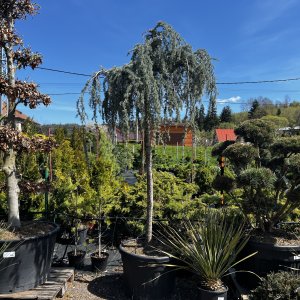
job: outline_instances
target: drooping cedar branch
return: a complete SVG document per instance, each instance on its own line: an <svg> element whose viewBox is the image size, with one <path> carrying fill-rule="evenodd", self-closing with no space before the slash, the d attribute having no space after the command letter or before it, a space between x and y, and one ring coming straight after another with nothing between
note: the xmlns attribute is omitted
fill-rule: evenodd
<svg viewBox="0 0 300 300"><path fill-rule="evenodd" d="M175 120L179 120L184 112L184 120L189 126L195 127L195 119L196 107L204 94L213 99L216 97L216 87L212 59L204 49L194 51L171 26L163 22L159 22L155 27L147 32L144 37L144 43L136 45L132 51L131 59L129 63L121 67L115 67L108 70L102 69L98 72L87 82L77 103L78 113L82 121L86 121L87 116L84 103L84 94L89 91L89 105L93 111L93 119L97 120L99 111L103 119L113 128L117 126L126 133L133 121L138 122L143 128L145 134L146 156L147 185L148 203L147 240L151 241L152 235L153 183L151 168L152 161L151 146L151 138L161 124Z"/></svg>

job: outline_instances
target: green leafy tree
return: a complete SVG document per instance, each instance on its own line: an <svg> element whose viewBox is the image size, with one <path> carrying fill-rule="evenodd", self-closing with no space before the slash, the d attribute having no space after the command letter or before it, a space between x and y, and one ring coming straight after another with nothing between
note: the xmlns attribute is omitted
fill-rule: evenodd
<svg viewBox="0 0 300 300"><path fill-rule="evenodd" d="M83 151L75 151L70 145L70 141L65 140L58 148L53 151L53 172L54 178L53 183L52 200L53 210L63 211L67 214L77 215L78 217L87 216L91 214L93 210L92 204L95 199L95 192L90 185L90 177L84 156Z"/></svg>
<svg viewBox="0 0 300 300"><path fill-rule="evenodd" d="M195 119L199 130L204 130L205 122L205 109L203 104L202 103L199 110L197 107L196 111L196 115Z"/></svg>
<svg viewBox="0 0 300 300"><path fill-rule="evenodd" d="M259 100L254 100L252 103L252 105L248 113L248 118L251 119L257 119L262 117L266 115L267 114L266 112L263 108L258 101Z"/></svg>
<svg viewBox="0 0 300 300"><path fill-rule="evenodd" d="M103 131L97 130L96 134L98 134L99 145L99 149L96 150L98 155L94 155L90 165L90 171L91 175L90 184L93 189L94 189L96 198L92 205L93 206L92 215L98 218L99 233L98 238L98 253L101 257L102 245L101 237L102 235L102 224L101 220L102 216L107 214L112 208L117 201L118 191L120 187L119 179L117 179L118 167L113 153L113 149L112 145L107 136Z"/></svg>
<svg viewBox="0 0 300 300"><path fill-rule="evenodd" d="M209 102L209 105L207 113L205 120L205 130L209 131L213 129L218 126L219 122L219 119L217 113L217 107L216 100L215 98L211 98Z"/></svg>
<svg viewBox="0 0 300 300"><path fill-rule="evenodd" d="M75 150L82 151L83 149L83 137L82 130L78 127L73 126L70 138L71 147Z"/></svg>
<svg viewBox="0 0 300 300"><path fill-rule="evenodd" d="M168 172L153 171L154 177L154 219L166 219L175 223L184 218L188 218L198 214L206 206L201 202L194 198L193 195L197 193L198 188L196 184L188 183ZM110 208L110 214L132 218L132 216L138 219L143 219L146 217L147 199L147 188L146 175L138 176L137 184L131 185L124 185L120 192L120 199L115 202ZM129 223L130 226L139 232L145 228L141 226L140 222L134 221Z"/></svg>
<svg viewBox="0 0 300 300"><path fill-rule="evenodd" d="M204 49L193 51L192 47L186 43L172 27L160 21L155 27L147 32L144 37L144 43L136 45L132 52L131 61L124 66L107 70L102 69L93 75L84 88L78 102L79 115L84 123L86 116L84 105L84 93L90 89L90 104L94 112L93 119L97 121L97 111L103 111L103 117L113 130L117 126L128 132L132 120L138 121L144 133L145 161L147 180L147 241L150 242L152 238L153 200L152 148L151 143L152 138L158 130L160 125L164 122L175 119L179 120L181 116L181 111L185 109L184 119L195 128L195 107L205 92L211 99L215 99L216 91L215 79L210 57ZM104 99L101 101L101 86L104 91ZM103 82L100 77L104 77Z"/></svg>
<svg viewBox="0 0 300 300"><path fill-rule="evenodd" d="M54 136L57 143L60 144L67 138L67 134L68 135L66 130L65 127L61 126L59 126L54 129Z"/></svg>
<svg viewBox="0 0 300 300"><path fill-rule="evenodd" d="M289 122L287 118L278 116L268 115L266 116L264 116L260 119L270 121L275 125L276 129L277 128L287 127L289 124Z"/></svg>
<svg viewBox="0 0 300 300"><path fill-rule="evenodd" d="M221 114L220 115L220 122L224 123L226 122L228 123L232 122L232 111L230 107L231 106L225 106L222 110Z"/></svg>

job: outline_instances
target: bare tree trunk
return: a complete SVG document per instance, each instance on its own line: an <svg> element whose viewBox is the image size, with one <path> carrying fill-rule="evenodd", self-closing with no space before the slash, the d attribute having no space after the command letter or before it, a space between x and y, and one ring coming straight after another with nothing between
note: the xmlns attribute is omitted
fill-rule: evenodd
<svg viewBox="0 0 300 300"><path fill-rule="evenodd" d="M146 165L147 187L147 233L146 231L147 239L147 243L149 243L152 239L152 234L153 212L153 184L152 163L152 159L151 138L151 133L149 124L147 124L145 129L144 136L145 151L146 157Z"/></svg>
<svg viewBox="0 0 300 300"><path fill-rule="evenodd" d="M3 166L3 170L5 174L7 187L7 197L9 212L8 222L11 227L17 228L21 226L20 222L19 209L19 196L20 190L18 184L17 172L16 167L16 152L10 147L7 153L4 154ZM15 67L13 59L14 57L13 46L9 43L4 43L4 49L5 53L7 62L7 73L9 85L13 88L15 85ZM15 109L16 99L14 95L11 95L7 97L8 99L7 110L8 114L7 123L15 129ZM14 28L14 22L12 17L8 17L7 19L11 32Z"/></svg>
<svg viewBox="0 0 300 300"><path fill-rule="evenodd" d="M21 226L19 214L19 201L18 199L20 190L19 190L17 174L16 173L16 166L15 162L16 158L16 153L12 149L7 153L5 153L4 158L4 163L3 170L5 174L6 178L7 190L7 198L9 211L8 222L9 226L14 228L18 228Z"/></svg>

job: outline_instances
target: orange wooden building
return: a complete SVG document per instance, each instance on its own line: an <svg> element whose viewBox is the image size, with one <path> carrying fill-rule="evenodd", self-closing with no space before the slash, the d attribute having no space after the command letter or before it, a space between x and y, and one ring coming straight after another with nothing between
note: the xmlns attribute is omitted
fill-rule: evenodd
<svg viewBox="0 0 300 300"><path fill-rule="evenodd" d="M162 139L165 145L169 145L178 146L176 145L183 146L181 145L188 146L192 146L193 144L193 133L191 128L189 127L185 127L185 125L181 124L176 124L172 125L162 125L160 129L162 137Z"/></svg>

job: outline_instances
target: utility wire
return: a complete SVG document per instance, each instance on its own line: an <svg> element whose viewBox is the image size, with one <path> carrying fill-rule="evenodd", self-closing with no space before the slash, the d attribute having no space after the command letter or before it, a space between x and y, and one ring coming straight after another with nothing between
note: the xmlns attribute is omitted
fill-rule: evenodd
<svg viewBox="0 0 300 300"><path fill-rule="evenodd" d="M79 76L91 77L91 75L80 73L67 71L55 69L42 67L37 67L35 68L47 71L57 72L67 74Z"/></svg>
<svg viewBox="0 0 300 300"><path fill-rule="evenodd" d="M231 85L250 84L255 84L268 83L285 82L292 81L296 81L300 80L300 77L295 77L297 78L276 79L270 80L266 80L248 81L228 82L216 82L216 84L221 85ZM62 73L67 74L80 76L91 77L92 75L81 73L67 71L63 70L53 69L52 68L36 67L39 69L49 71Z"/></svg>
<svg viewBox="0 0 300 300"><path fill-rule="evenodd" d="M295 81L300 80L300 77L295 78L279 79L269 80L265 80L253 81L249 81L231 82L218 82L215 84L222 85L232 85L249 84L253 84L270 83L282 82Z"/></svg>

